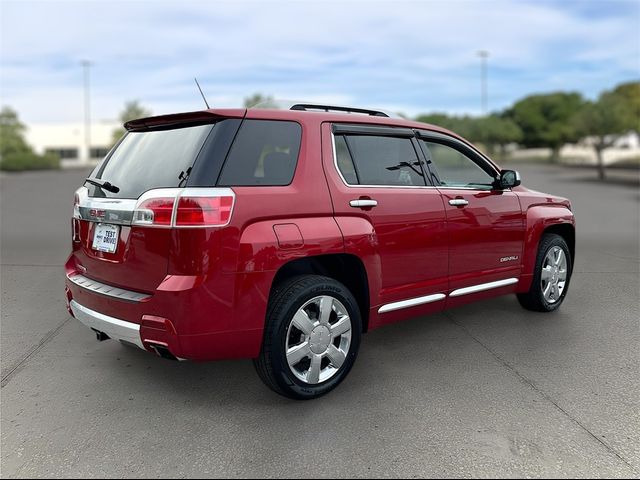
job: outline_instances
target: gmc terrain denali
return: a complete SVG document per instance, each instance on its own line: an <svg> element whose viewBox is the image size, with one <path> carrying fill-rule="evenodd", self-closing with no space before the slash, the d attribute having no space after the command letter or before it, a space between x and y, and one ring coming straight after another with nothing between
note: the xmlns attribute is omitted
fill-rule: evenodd
<svg viewBox="0 0 640 480"><path fill-rule="evenodd" d="M275 392L303 400L327 393L344 379L356 360L362 333L383 325L494 296L515 293L524 308L548 313L558 308L567 294L574 256L574 218L569 200L523 188L516 171L503 170L467 141L440 127L390 117L382 112L322 105L295 104L289 109L218 109L148 118L126 123L127 133L75 193L71 255L66 265L66 293L70 314L96 332L99 340L112 338L167 358L201 361L234 358L253 358L258 375Z"/></svg>

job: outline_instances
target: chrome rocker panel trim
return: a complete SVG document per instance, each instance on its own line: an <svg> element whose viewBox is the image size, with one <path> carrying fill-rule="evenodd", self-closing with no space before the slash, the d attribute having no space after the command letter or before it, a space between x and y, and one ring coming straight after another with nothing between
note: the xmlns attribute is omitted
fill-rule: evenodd
<svg viewBox="0 0 640 480"><path fill-rule="evenodd" d="M474 286L466 287L454 290L448 295L451 297L456 297L460 296L479 292L492 289L506 286L514 284L520 281L516 278L509 278L507 279L491 282L480 284Z"/></svg>
<svg viewBox="0 0 640 480"><path fill-rule="evenodd" d="M440 293L439 294L435 294L401 301L395 302L381 306L378 311L378 313L384 313L397 310L415 306L423 304L430 303L444 299L447 295Z"/></svg>
<svg viewBox="0 0 640 480"><path fill-rule="evenodd" d="M444 299L447 295L440 293L436 294L414 298L382 305L378 310L380 314L423 304L430 303ZM516 278L509 278L507 279L485 283L463 288L457 289L449 293L449 297L456 297L510 285L517 283L519 280Z"/></svg>

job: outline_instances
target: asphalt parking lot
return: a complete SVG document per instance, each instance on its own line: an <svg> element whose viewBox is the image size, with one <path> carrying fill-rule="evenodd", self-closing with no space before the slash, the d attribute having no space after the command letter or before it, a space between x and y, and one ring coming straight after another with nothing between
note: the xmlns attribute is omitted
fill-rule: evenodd
<svg viewBox="0 0 640 480"><path fill-rule="evenodd" d="M364 337L358 361L347 380L331 394L317 401L295 402L278 397L260 383L249 360L202 364L170 362L113 342L97 342L92 332L68 316L64 303L62 266L68 252L72 193L86 172L41 172L0 177L2 322L1 327L1 477L363 477L636 477L640 476L639 341L640 194L637 184L617 185L589 181L594 172L545 166L521 166L524 185L572 198L578 222L577 260L568 298L558 313L547 315L523 311L511 295L376 330Z"/></svg>

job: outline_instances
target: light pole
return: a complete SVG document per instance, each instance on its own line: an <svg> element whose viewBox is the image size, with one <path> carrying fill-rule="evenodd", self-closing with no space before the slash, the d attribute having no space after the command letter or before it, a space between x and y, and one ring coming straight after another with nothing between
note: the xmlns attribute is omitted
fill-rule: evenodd
<svg viewBox="0 0 640 480"><path fill-rule="evenodd" d="M91 142L90 110L90 68L93 64L88 60L81 60L81 64L83 68L84 82L84 109L85 151L83 156L82 154L82 162L85 164L89 164L90 160Z"/></svg>
<svg viewBox="0 0 640 480"><path fill-rule="evenodd" d="M476 53L481 58L481 111L482 115L486 115L488 110L487 107L488 96L487 73L487 61L489 56L489 52L485 50L481 50Z"/></svg>

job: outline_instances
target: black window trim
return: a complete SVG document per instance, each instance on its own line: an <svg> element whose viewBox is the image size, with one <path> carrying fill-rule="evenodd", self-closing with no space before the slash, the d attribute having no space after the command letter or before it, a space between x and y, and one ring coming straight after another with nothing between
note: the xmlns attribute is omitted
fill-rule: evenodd
<svg viewBox="0 0 640 480"><path fill-rule="evenodd" d="M192 165L192 169L187 179L185 187L217 187L220 174L229 154L231 147L237 136L244 119L234 118L223 118L215 121L214 125L202 146ZM218 132L214 132L216 126L225 122L224 126L229 130L221 133L221 138L217 138ZM220 151L220 142L224 148Z"/></svg>
<svg viewBox="0 0 640 480"><path fill-rule="evenodd" d="M344 134L376 136L387 136L405 138L410 138L415 136L413 129L402 127L394 127L375 125L353 124L339 123L331 124L334 135Z"/></svg>
<svg viewBox="0 0 640 480"><path fill-rule="evenodd" d="M333 123L331 136L332 142L332 150L334 167L345 186L352 188L393 188L416 189L432 189L437 188L430 179L430 172L425 170L424 154L420 146L417 144L415 131L411 129L402 127L390 127L374 125L351 124ZM348 183L338 165L337 158L337 152L335 140L337 136L344 136L352 163L353 163L356 176L359 182L359 175L346 135L383 136L410 139L417 159L419 161L425 185L374 185L354 184Z"/></svg>

